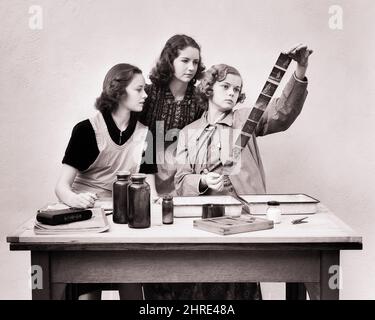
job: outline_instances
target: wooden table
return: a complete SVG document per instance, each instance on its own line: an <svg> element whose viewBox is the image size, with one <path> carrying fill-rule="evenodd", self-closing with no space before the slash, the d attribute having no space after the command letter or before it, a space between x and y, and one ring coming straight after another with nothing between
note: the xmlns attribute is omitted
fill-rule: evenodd
<svg viewBox="0 0 375 320"><path fill-rule="evenodd" d="M11 250L31 250L31 266L41 266L43 273L43 288L32 290L32 299L64 299L65 283L142 283L165 282L286 282L286 299L305 299L307 290L311 299L339 299L339 289L337 285L340 250L362 250L362 238L320 203L318 213L309 216L306 223L294 225L290 221L302 216L297 215L283 216L281 224L275 225L274 229L223 236L193 228L193 218L175 218L174 225L162 225L159 207L153 208L151 229L131 229L126 225L111 224L111 231L103 233L86 235L35 235L33 231L33 218L7 238Z"/></svg>

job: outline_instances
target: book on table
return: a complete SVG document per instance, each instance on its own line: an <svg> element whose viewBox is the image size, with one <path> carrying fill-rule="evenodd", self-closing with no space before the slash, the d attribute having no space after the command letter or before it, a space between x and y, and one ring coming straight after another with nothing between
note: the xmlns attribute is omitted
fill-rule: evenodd
<svg viewBox="0 0 375 320"><path fill-rule="evenodd" d="M60 203L49 205L38 211L34 226L34 232L41 235L46 234L50 235L53 234L72 234L97 233L109 230L109 224L103 208L97 207L86 209L81 209L71 208Z"/></svg>
<svg viewBox="0 0 375 320"><path fill-rule="evenodd" d="M36 217L37 221L43 224L52 225L58 225L65 224L73 222L87 220L92 217L92 211L89 209L67 208L68 209L48 210L38 210Z"/></svg>

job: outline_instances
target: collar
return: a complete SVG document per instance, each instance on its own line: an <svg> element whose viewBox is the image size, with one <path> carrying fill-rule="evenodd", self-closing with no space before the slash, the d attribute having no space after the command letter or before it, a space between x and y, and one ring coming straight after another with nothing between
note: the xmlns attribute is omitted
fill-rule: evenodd
<svg viewBox="0 0 375 320"><path fill-rule="evenodd" d="M129 122L127 127L125 130L121 132L114 121L110 111L105 111L103 112L102 113L103 117L107 126L108 131L111 137L114 142L121 145L125 143L130 137L133 133L135 129L137 122L138 117L137 113L133 112L131 112Z"/></svg>
<svg viewBox="0 0 375 320"><path fill-rule="evenodd" d="M207 111L205 111L201 117L197 121L197 128L198 130L196 131L195 140L199 140L204 132L210 125L210 124L207 119ZM216 124L222 124L231 127L233 126L233 113L231 110L223 119L219 120Z"/></svg>
<svg viewBox="0 0 375 320"><path fill-rule="evenodd" d="M223 124L232 127L233 125L233 114L232 110L228 112L225 117L216 122L216 124ZM202 127L206 128L207 127L210 125L207 118L208 117L208 113L209 112L205 111L201 118L202 120Z"/></svg>

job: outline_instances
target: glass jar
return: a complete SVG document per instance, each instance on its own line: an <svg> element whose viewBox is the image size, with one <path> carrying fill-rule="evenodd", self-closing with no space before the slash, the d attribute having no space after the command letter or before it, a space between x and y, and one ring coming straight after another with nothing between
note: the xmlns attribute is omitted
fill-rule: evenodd
<svg viewBox="0 0 375 320"><path fill-rule="evenodd" d="M132 228L146 228L150 227L151 223L150 208L150 188L149 184L145 180L147 175L143 174L133 174L131 177L131 183L128 188L128 226Z"/></svg>
<svg viewBox="0 0 375 320"><path fill-rule="evenodd" d="M117 179L113 185L113 222L120 224L128 224L128 187L130 183L130 175L131 175L129 171L119 171L117 174Z"/></svg>
<svg viewBox="0 0 375 320"><path fill-rule="evenodd" d="M173 217L174 219L173 212L173 196L171 195L165 195L163 196L162 207L162 220L163 224L173 224Z"/></svg>
<svg viewBox="0 0 375 320"><path fill-rule="evenodd" d="M277 201L270 201L268 202L267 203L268 206L267 211L267 219L271 220L275 223L273 224L277 224L281 222L281 214L280 203Z"/></svg>

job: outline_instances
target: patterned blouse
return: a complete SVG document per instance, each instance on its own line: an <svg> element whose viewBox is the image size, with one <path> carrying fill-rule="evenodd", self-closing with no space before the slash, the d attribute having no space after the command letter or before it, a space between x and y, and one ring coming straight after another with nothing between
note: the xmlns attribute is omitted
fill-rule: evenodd
<svg viewBox="0 0 375 320"><path fill-rule="evenodd" d="M145 91L148 95L139 119L144 125L148 126L155 138L156 121L164 121L164 128L165 132L171 129L182 129L187 125L200 118L204 110L199 105L194 93L195 88L193 84L189 84L183 100L176 102L174 97L168 86L161 87L154 84L146 85Z"/></svg>

